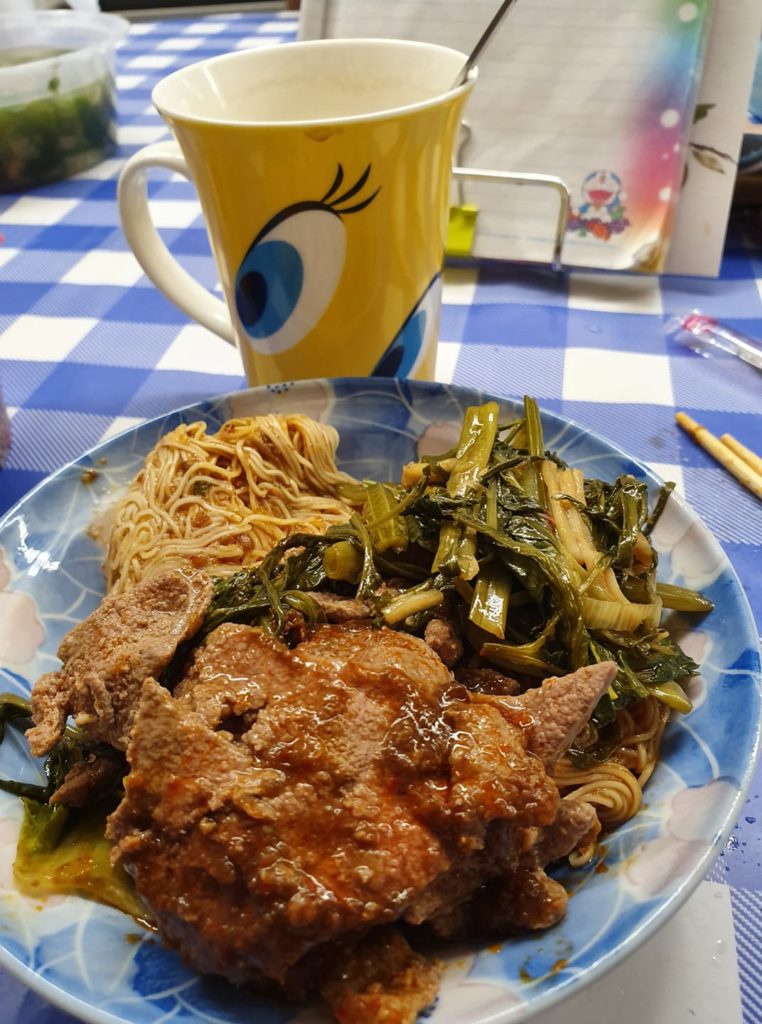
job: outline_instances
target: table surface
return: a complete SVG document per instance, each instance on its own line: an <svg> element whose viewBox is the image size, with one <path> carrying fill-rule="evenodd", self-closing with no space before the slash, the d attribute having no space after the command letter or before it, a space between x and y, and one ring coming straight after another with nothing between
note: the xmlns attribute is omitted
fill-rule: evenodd
<svg viewBox="0 0 762 1024"><path fill-rule="evenodd" d="M0 197L0 380L12 423L13 447L0 477L0 515L48 474L93 445L149 417L245 385L234 349L190 321L151 285L129 251L120 228L115 200L117 175L124 159L143 145L169 136L150 103L151 88L160 77L190 62L227 51L292 39L296 23L291 15L238 14L137 23L118 52L119 147L113 158L73 179L25 195ZM541 268L465 262L447 268L437 375L441 380L482 387L506 396L534 395L547 408L585 425L673 481L723 545L745 588L758 624L762 624L762 505L675 427L674 412L682 408L717 434L728 432L758 451L762 449L762 376L750 366L728 359L702 358L669 339L665 325L674 314L696 308L754 336L762 336L762 234L759 216L748 212L731 223L720 279L557 273ZM758 968L762 938L762 837L756 818L762 818L762 774L758 771L743 815L709 877L673 922L622 968L564 1009L564 1021L607 1019L612 994L636 1007L641 1021L762 1022L762 989ZM212 289L217 278L194 190L185 180L166 175L150 183L154 217L164 241L187 268ZM44 1003L8 973L0 971L0 1016L4 1024L64 1024L72 1019ZM639 972L648 972L648 957L677 957L672 1000L643 1015ZM727 929L732 953L723 959L720 991L729 994L718 1010L718 959L712 945ZM563 1019L551 1012L540 1019L546 1024Z"/></svg>

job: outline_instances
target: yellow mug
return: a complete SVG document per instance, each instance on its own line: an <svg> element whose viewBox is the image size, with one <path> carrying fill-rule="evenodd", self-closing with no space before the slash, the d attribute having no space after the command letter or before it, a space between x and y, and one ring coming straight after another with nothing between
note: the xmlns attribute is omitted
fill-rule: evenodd
<svg viewBox="0 0 762 1024"><path fill-rule="evenodd" d="M240 348L248 381L257 384L312 377L381 375L432 379L434 371L453 148L464 102L475 80L452 88L466 56L448 48L409 41L364 39L311 41L232 53L190 65L163 79L153 91L153 101L178 140L144 147L126 163L119 181L119 207L125 234L144 271L185 313ZM170 255L152 223L146 192L146 173L151 166L167 168L191 178L198 192L227 304L196 282Z"/></svg>

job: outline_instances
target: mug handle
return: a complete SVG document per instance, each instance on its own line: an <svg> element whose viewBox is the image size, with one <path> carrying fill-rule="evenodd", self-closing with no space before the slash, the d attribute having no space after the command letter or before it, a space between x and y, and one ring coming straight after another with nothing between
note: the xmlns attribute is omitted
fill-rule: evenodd
<svg viewBox="0 0 762 1024"><path fill-rule="evenodd" d="M161 167L180 174L192 181L187 164L176 142L160 142L145 147L129 158L121 172L118 185L118 205L123 229L129 245L145 273L166 296L188 315L229 343L236 344L233 326L226 304L214 296L184 269L170 253L160 236L151 218L147 192L147 170L153 167Z"/></svg>

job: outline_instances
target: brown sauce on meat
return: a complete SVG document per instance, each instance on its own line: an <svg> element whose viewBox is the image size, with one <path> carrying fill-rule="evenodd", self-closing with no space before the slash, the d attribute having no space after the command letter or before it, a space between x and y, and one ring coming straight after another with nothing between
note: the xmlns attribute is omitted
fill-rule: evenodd
<svg viewBox="0 0 762 1024"><path fill-rule="evenodd" d="M314 950L402 916L424 920L447 914L468 874L468 894L496 871L487 826L499 818L517 829L554 823L559 798L540 761L526 751L520 728L509 724L497 709L470 704L466 692L424 642L394 631L356 624L321 626L293 651L251 627L227 624L210 635L172 697L157 685L146 686L132 735L125 800L111 820L110 833L168 942L181 948L186 961L240 983L261 974L287 982ZM536 888L544 908L547 898L539 873ZM499 857L506 841L495 837L494 857Z"/></svg>
<svg viewBox="0 0 762 1024"><path fill-rule="evenodd" d="M63 668L38 680L31 703L36 726L29 735L43 754L54 743L70 711L94 738L128 750L129 773L124 779L124 796L104 831L105 808L69 814L67 829L46 846L28 810L16 864L17 885L32 896L71 892L118 907L139 919L147 906L164 943L180 952L188 965L239 984L279 984L292 999L322 992L341 1024L363 1020L411 1021L436 993L439 968L412 950L391 924L426 925L440 939L487 934L498 940L518 928L548 928L565 913L567 893L543 868L597 834L595 811L589 804L563 802L548 772L608 685L616 666L605 663L512 696L510 679L484 679L486 692L472 692L456 680L432 647L416 637L360 621L305 627L294 649L251 626L227 623L214 630L194 651L172 693L156 679L209 601L211 586L177 572L151 578L118 599L109 599L65 639L59 650ZM108 723L85 702L103 693L113 711ZM112 865L112 846L136 885ZM446 623L432 640L446 641Z"/></svg>

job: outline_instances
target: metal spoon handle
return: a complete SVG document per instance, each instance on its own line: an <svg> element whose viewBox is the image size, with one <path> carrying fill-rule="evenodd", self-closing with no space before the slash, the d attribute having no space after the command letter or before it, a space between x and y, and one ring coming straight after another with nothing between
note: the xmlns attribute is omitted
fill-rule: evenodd
<svg viewBox="0 0 762 1024"><path fill-rule="evenodd" d="M490 22L475 45L454 82L452 88L457 88L465 82L471 70L505 15L517 0L503 0Z"/></svg>

